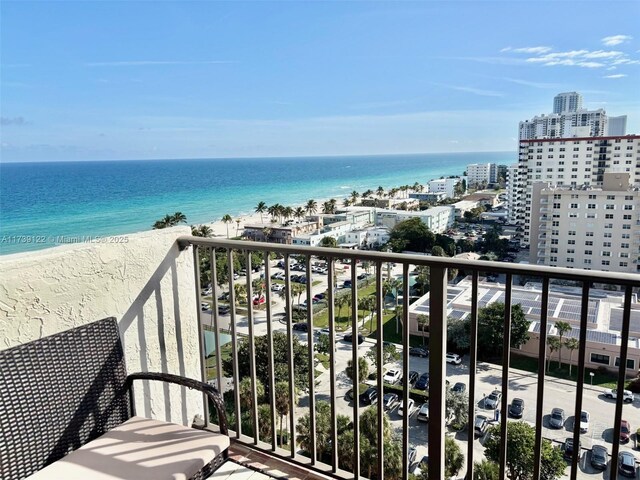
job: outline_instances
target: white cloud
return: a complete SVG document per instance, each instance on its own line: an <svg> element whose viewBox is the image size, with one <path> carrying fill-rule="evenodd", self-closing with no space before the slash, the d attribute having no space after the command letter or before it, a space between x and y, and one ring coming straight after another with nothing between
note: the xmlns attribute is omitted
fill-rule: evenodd
<svg viewBox="0 0 640 480"><path fill-rule="evenodd" d="M584 55L584 58L609 58L620 57L626 55L622 52L618 51L607 51L600 50L596 51L590 52Z"/></svg>
<svg viewBox="0 0 640 480"><path fill-rule="evenodd" d="M504 95L503 93L494 91L479 89L473 87L459 86L439 84L434 84L442 87L451 89L470 93L481 96L498 97L503 97Z"/></svg>
<svg viewBox="0 0 640 480"><path fill-rule="evenodd" d="M628 35L613 35L615 36L610 36L602 38L601 40L604 45L609 46L613 46L630 41L633 37Z"/></svg>
<svg viewBox="0 0 640 480"><path fill-rule="evenodd" d="M626 77L628 76L625 74L614 74L612 75L607 75L602 78L606 78L611 79L616 79Z"/></svg>
<svg viewBox="0 0 640 480"><path fill-rule="evenodd" d="M537 46L535 47L527 47L517 48L507 47L500 50L500 52L506 52L510 51L516 53L539 54L543 54L548 52L552 50L552 47L542 46Z"/></svg>

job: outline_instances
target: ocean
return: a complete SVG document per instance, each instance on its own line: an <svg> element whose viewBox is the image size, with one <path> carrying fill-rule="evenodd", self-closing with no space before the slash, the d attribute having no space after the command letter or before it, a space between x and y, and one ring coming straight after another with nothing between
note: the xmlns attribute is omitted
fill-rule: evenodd
<svg viewBox="0 0 640 480"><path fill-rule="evenodd" d="M518 159L515 152L466 153L286 158L149 160L72 162L0 163L0 255L52 247L57 236L102 236L132 233L151 229L153 223L165 215L179 211L185 214L189 225L216 221L226 214L237 217L253 213L257 203L290 205L303 204L309 199L344 198L354 190L361 192L381 186L386 189L449 175L461 175L469 163L485 163L512 164Z"/></svg>

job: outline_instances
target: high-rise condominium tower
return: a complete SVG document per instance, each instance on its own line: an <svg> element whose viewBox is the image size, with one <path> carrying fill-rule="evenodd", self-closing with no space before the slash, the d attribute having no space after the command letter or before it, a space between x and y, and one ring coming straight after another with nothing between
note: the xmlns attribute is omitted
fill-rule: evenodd
<svg viewBox="0 0 640 480"><path fill-rule="evenodd" d="M577 92L566 92L558 94L554 97L553 108L553 113L559 114L571 112L575 112L582 109L583 98L581 94Z"/></svg>

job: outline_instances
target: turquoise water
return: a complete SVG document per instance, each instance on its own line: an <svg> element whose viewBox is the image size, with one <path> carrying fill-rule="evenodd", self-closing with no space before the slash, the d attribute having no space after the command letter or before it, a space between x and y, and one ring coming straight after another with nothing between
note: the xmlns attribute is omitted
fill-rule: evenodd
<svg viewBox="0 0 640 480"><path fill-rule="evenodd" d="M361 192L381 186L385 188L426 181L442 176L462 174L467 164L487 162L511 165L517 158L515 152L485 152L475 153L293 158L127 161L14 163L0 163L0 255L55 246L55 236L97 236L116 235L149 230L154 222L165 215L181 210L190 224L216 221L227 213L235 217L252 213L258 203L292 205L305 203L309 199L344 198L354 190Z"/></svg>
<svg viewBox="0 0 640 480"><path fill-rule="evenodd" d="M211 331L205 330L204 333L205 353L205 357L215 352L216 346L215 337L215 333ZM221 347L231 342L231 335L220 333L220 341Z"/></svg>

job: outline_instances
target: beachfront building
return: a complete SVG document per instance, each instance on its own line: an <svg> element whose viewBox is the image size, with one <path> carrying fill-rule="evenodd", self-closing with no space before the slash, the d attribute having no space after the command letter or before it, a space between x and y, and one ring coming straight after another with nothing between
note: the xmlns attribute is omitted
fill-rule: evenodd
<svg viewBox="0 0 640 480"><path fill-rule="evenodd" d="M446 192L414 192L409 194L409 198L418 200L419 202L423 201L426 202L437 203L447 198Z"/></svg>
<svg viewBox="0 0 640 480"><path fill-rule="evenodd" d="M538 240L530 238L530 224L532 216L539 216L539 211L532 209L532 184L540 182L553 186L568 186L572 187L593 186L602 187L604 174L608 172L625 172L630 174L630 186L640 185L640 135L628 135L619 137L595 137L551 139L521 140L519 144L519 166L517 180L512 187L520 203L513 205L511 215L515 216L516 224L522 228L523 234L520 245L525 246Z"/></svg>
<svg viewBox="0 0 640 480"><path fill-rule="evenodd" d="M484 187L497 182L497 165L494 163L476 163L467 165L466 171L467 175L467 187L472 188Z"/></svg>
<svg viewBox="0 0 640 480"><path fill-rule="evenodd" d="M590 291L585 368L596 369L601 367L613 369L619 362L621 335L623 296L614 292L599 290ZM568 322L572 329L564 335L564 339L579 338L581 305L579 288L552 286L549 295L548 334L552 336L559 336L555 326L556 321ZM541 288L540 284L528 284L523 287L512 286L512 305L520 304L527 318L531 323L529 329L529 340L518 349L512 349L512 353L538 358L539 350ZM472 279L468 277L455 285L448 285L447 317L451 319L460 320L469 319L471 314L472 290ZM640 309L634 300L632 310L631 333L628 345L627 377L637 376L640 361ZM482 308L493 303L505 301L505 290L502 284L479 281L478 286L478 307ZM429 316L429 292L409 306L409 328L412 335L429 337L428 329L424 332L419 328L418 317L422 315ZM563 355L563 361L577 365L578 361L577 355ZM556 362L558 353L556 350L552 359Z"/></svg>
<svg viewBox="0 0 640 480"><path fill-rule="evenodd" d="M396 225L402 221L418 217L433 233L443 233L454 225L454 210L452 206L443 206L433 207L426 210L410 212L394 210L378 210L376 213L376 224L392 229Z"/></svg>
<svg viewBox="0 0 640 480"><path fill-rule="evenodd" d="M517 220L517 212L519 211L520 207L524 205L523 188L519 178L519 164L514 164L509 166L508 165L506 178L507 180L507 207L508 213L507 222L510 224L515 224Z"/></svg>
<svg viewBox="0 0 640 480"><path fill-rule="evenodd" d="M630 173L605 173L602 187L584 186L580 188L565 186L554 186L543 183L534 183L532 187L531 209L540 215L531 215L530 234L532 241L530 249L530 263L535 264L634 273L640 271L638 261L640 250L637 242L640 237L640 190L630 187Z"/></svg>
<svg viewBox="0 0 640 480"><path fill-rule="evenodd" d="M419 208L419 200L413 198L410 193L408 198L395 197L389 198L370 198L362 199L360 203L364 206L391 209L396 209L413 210Z"/></svg>
<svg viewBox="0 0 640 480"><path fill-rule="evenodd" d="M608 133L607 124L608 119L604 109L592 110L594 111L584 110L559 114L551 114L536 116L529 120L519 122L519 140L546 139L555 139L577 137L603 137Z"/></svg>
<svg viewBox="0 0 640 480"><path fill-rule="evenodd" d="M429 181L427 186L428 188L428 192L434 193L437 192L444 192L447 198L453 198L456 196L455 193L456 185L462 180L458 177L454 177L452 178L445 178L433 180Z"/></svg>
<svg viewBox="0 0 640 480"><path fill-rule="evenodd" d="M462 198L463 201L469 201L476 202L478 205L493 208L500 204L499 193L495 191L480 191L475 193L468 195Z"/></svg>
<svg viewBox="0 0 640 480"><path fill-rule="evenodd" d="M276 223L267 223L245 224L243 237L248 240L285 244L292 244L294 239L299 236L318 230L321 225L317 220L314 221L308 221L287 225Z"/></svg>
<svg viewBox="0 0 640 480"><path fill-rule="evenodd" d="M375 220L374 210L369 208L364 209L348 211L343 211L333 214L318 214L311 217L318 220L322 226L326 226L340 222L348 222L354 225L355 228L360 228L374 224Z"/></svg>
<svg viewBox="0 0 640 480"><path fill-rule="evenodd" d="M479 206L479 204L477 201L467 200L461 200L451 205L454 209L454 218L459 219L464 218L464 214L469 211L470 211Z"/></svg>

